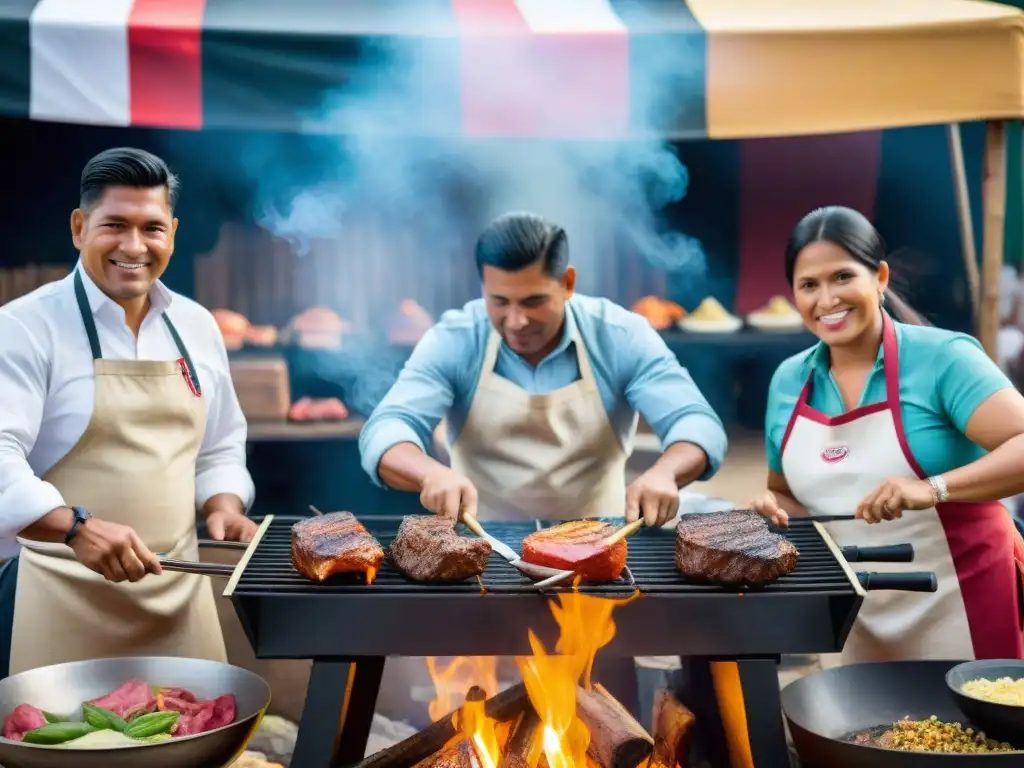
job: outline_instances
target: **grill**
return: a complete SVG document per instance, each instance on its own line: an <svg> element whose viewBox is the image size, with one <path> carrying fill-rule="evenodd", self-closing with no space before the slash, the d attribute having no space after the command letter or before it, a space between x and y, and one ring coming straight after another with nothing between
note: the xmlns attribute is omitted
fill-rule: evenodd
<svg viewBox="0 0 1024 768"><path fill-rule="evenodd" d="M481 583L430 585L409 582L385 560L374 584L367 587L361 576L337 577L323 584L309 583L290 564L290 528L298 518L266 517L223 594L230 598L258 657L314 660L292 768L318 768L356 764L363 756L386 656L528 655L527 628L533 629L550 649L558 632L543 594L499 556L493 555ZM810 520L795 519L785 533L802 553L796 571L767 586L727 588L688 581L674 569L674 531L643 529L629 540L627 575L614 584L580 585L581 593L624 598L638 589L643 596L615 610L616 637L598 656L598 663L645 655L678 655L683 659L689 705L697 717L714 764L728 764L712 671L715 661L735 662L743 692L751 753L758 768L790 765L779 699L777 665L780 654L825 653L840 651L866 592L825 530ZM488 532L518 550L522 539L544 523L487 523ZM386 549L396 534L401 516L369 518L362 521ZM635 692L635 672L629 659L627 665Z"/></svg>
<svg viewBox="0 0 1024 768"><path fill-rule="evenodd" d="M549 645L556 639L556 628L546 603L530 582L498 555L493 555L480 584L473 582L445 585L411 583L385 560L374 584L368 588L359 576L340 576L322 585L309 583L290 564L290 528L295 519L273 518L225 594L232 598L258 656L265 658L314 658L336 656L514 655L530 653L525 630L530 626ZM615 584L579 585L582 593L624 598L639 589L643 597L616 610L617 638L604 652L634 655L751 655L838 652L864 593L855 585L848 567L813 522L797 519L786 533L802 553L795 572L763 587L732 588L689 582L674 569L674 534L671 530L643 529L629 540L628 573ZM530 523L488 523L487 532L518 550L522 538L538 528ZM402 517L364 519L364 524L387 549Z"/></svg>

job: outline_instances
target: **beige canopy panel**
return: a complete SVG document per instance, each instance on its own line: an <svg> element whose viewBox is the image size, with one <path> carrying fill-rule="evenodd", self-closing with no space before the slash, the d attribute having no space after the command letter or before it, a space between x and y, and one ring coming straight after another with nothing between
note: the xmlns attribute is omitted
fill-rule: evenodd
<svg viewBox="0 0 1024 768"><path fill-rule="evenodd" d="M803 135L991 119L1024 117L1024 13L1012 7L979 0L688 0L688 6L707 34L707 134L712 138L744 138Z"/></svg>

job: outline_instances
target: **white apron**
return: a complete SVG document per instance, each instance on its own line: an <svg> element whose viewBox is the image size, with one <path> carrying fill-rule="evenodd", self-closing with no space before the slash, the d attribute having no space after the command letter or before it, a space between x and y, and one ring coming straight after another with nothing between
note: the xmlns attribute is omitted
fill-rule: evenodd
<svg viewBox="0 0 1024 768"><path fill-rule="evenodd" d="M479 519L549 519L564 520L625 515L626 462L632 449L631 438L624 446L614 432L600 394L588 356L577 329L572 334L581 378L573 383L548 393L534 395L494 372L501 339L498 332L491 330L476 391L459 436L450 448L452 468L472 481L479 492Z"/></svg>
<svg viewBox="0 0 1024 768"><path fill-rule="evenodd" d="M55 485L69 504L82 506L102 520L131 526L152 551L185 560L198 560L195 523L195 467L207 420L195 367L167 314L162 316L182 358L176 361L103 360L97 332L80 274L75 277L76 297L94 357L95 393L93 413L81 440L42 478ZM18 539L23 546L18 570L10 664L10 674L61 662L116 656L171 655L226 661L225 647L210 578L173 572L146 576L139 582L114 584L77 562L69 546Z"/></svg>
<svg viewBox="0 0 1024 768"><path fill-rule="evenodd" d="M871 525L859 520L824 525L839 545L880 546L910 542L916 551L914 563L864 563L870 570L894 572L933 571L938 581L937 593L886 591L868 592L841 655L822 658L825 666L870 661L937 659L1021 658L1022 636L1018 604L1020 544L1009 514L999 503L946 503L925 511L905 511L900 519ZM782 446L782 470L795 499L813 515L853 515L859 502L889 477L926 478L911 452L904 433L899 394L898 342L892 321L884 314L883 357L887 396L883 402L862 406L832 418L808 406L813 377L808 378L786 430Z"/></svg>

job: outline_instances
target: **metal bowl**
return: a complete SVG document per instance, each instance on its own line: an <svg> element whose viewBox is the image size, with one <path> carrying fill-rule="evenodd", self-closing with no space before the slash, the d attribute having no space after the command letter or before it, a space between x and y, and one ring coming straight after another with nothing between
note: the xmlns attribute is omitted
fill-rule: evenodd
<svg viewBox="0 0 1024 768"><path fill-rule="evenodd" d="M945 677L946 683L955 698L957 706L970 721L992 738L1011 743L1024 745L1024 706L1009 705L992 702L963 693L961 689L966 682L980 679L993 680L1006 677L1013 679L1024 679L1024 660L1009 660L979 660L962 663L949 670Z"/></svg>
<svg viewBox="0 0 1024 768"><path fill-rule="evenodd" d="M270 686L256 674L228 664L205 660L169 657L134 657L70 662L26 671L0 681L0 716L5 717L19 704L26 703L58 715L69 715L79 710L83 702L103 696L134 677L158 686L186 688L202 699L232 693L237 699L237 717L234 723L205 733L158 742L102 749L78 750L62 747L29 744L0 739L0 764L5 768L186 768L224 768L239 757L252 737L270 702Z"/></svg>

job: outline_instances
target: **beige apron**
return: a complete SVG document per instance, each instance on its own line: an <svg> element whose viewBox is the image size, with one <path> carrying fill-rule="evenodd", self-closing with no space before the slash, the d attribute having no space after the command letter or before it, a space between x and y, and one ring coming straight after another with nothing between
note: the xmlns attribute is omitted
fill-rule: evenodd
<svg viewBox="0 0 1024 768"><path fill-rule="evenodd" d="M572 332L581 379L548 394L532 394L494 372L501 339L497 331L491 330L475 394L461 432L451 448L452 468L472 481L479 493L479 519L580 519L593 516L622 516L625 508L626 463L632 448L632 437L624 446L613 430L578 330Z"/></svg>
<svg viewBox="0 0 1024 768"><path fill-rule="evenodd" d="M488 341L475 394L460 434L450 449L452 468L472 481L479 493L478 515L481 520L576 519L593 516L624 516L626 465L632 441L624 447L613 429L598 389L588 355L577 330L573 334L580 375L576 382L546 394L532 394L493 372L502 338L492 330ZM408 691L431 686L424 658L388 658L385 668L378 711L386 717L407 718ZM497 672L499 683L509 683L520 679L514 657L498 657Z"/></svg>
<svg viewBox="0 0 1024 768"><path fill-rule="evenodd" d="M95 394L92 417L80 441L44 476L69 502L106 521L131 526L152 551L187 560L198 560L195 523L195 466L206 425L206 413L194 367L176 330L166 314L162 316L182 358L177 361L103 360L97 333L80 274L75 276L76 296L94 356ZM77 562L69 546L18 539L23 546L18 574L10 665L10 674L59 662L116 656L167 655L226 661L225 647L210 578L173 572L146 576L139 582L114 584Z"/></svg>

